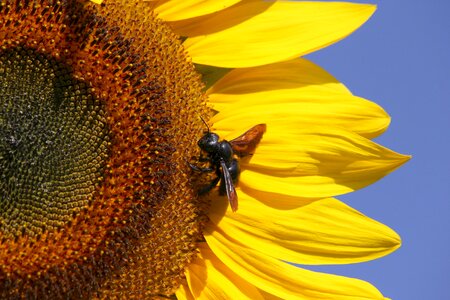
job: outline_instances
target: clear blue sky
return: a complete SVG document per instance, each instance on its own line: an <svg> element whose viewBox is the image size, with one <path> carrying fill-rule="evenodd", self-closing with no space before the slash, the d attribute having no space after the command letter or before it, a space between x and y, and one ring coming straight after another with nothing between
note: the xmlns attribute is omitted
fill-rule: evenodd
<svg viewBox="0 0 450 300"><path fill-rule="evenodd" d="M339 198L364 213L388 225L402 235L403 245L399 250L385 258L361 264L332 267L319 267L315 269L364 279L374 284L388 297L398 300L450 300L450 102L450 0L374 0L369 2L379 5L377 12L365 25L351 36L335 45L307 57L322 66L350 88L354 94L373 100L382 106L392 117L391 126L385 134L378 138L377 142L401 153L413 155L413 159L401 168L370 187ZM353 2L368 3L361 1L349 1Z"/></svg>

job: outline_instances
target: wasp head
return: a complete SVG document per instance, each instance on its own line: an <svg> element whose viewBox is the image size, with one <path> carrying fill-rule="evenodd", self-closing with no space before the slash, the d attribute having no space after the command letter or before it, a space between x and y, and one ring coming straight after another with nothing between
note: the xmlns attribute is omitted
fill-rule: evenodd
<svg viewBox="0 0 450 300"><path fill-rule="evenodd" d="M202 150L208 153L212 153L217 152L217 151L219 147L219 137L216 133L206 132L200 139L197 144Z"/></svg>

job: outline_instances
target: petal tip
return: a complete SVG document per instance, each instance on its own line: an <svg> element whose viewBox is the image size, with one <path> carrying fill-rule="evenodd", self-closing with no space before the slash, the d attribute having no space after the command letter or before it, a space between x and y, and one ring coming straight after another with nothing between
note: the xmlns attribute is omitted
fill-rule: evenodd
<svg viewBox="0 0 450 300"><path fill-rule="evenodd" d="M407 162L411 159L412 159L412 155L401 155L400 160L401 163L399 164L401 165Z"/></svg>
<svg viewBox="0 0 450 300"><path fill-rule="evenodd" d="M393 245L392 250L394 251L398 249L402 246L402 240L400 236L394 231L393 232L392 239L392 243Z"/></svg>

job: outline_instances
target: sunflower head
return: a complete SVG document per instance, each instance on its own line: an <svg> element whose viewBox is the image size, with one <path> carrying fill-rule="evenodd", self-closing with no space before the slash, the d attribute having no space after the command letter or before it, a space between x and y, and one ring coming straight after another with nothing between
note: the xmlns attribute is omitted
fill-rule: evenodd
<svg viewBox="0 0 450 300"><path fill-rule="evenodd" d="M149 6L145 2L109 1L107 7L71 0L65 1L33 1L1 2L0 7L0 227L0 298L33 297L61 298L68 294L76 298L93 296L112 297L122 289L136 290L141 294L171 294L179 284L185 266L195 254L196 242L199 238L198 204L186 160L199 153L194 136L201 134L203 126L198 116L208 116L203 87L178 38L165 24L155 18Z"/></svg>
<svg viewBox="0 0 450 300"><path fill-rule="evenodd" d="M285 263L312 264L339 264L360 262L385 255L400 247L400 238L393 231L332 198L369 185L401 165L409 158L369 141L386 130L390 118L378 105L356 96L325 71L299 57L336 42L355 30L373 14L374 6L339 2L204 0L171 1L83 0L21 0L0 2L0 299L119 299L174 298L187 298L270 299L384 299L372 285L355 279L313 272ZM221 182L207 197L198 197L199 187L207 185L207 192Z"/></svg>

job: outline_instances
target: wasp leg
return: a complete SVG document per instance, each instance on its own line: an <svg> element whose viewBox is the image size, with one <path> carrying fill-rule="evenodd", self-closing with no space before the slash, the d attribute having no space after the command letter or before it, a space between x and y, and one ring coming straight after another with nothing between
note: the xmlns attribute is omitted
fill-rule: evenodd
<svg viewBox="0 0 450 300"><path fill-rule="evenodd" d="M200 156L193 156L192 155L191 160L195 160L201 162L211 162L211 158L208 156L206 156L202 154L198 155ZM185 159L186 163L187 162L189 161Z"/></svg>
<svg viewBox="0 0 450 300"><path fill-rule="evenodd" d="M194 171L204 173L209 173L214 171L215 169L211 167L203 168L201 168L197 166L190 163L188 163L189 167Z"/></svg>
<svg viewBox="0 0 450 300"><path fill-rule="evenodd" d="M203 156L199 156L198 159L199 162L210 162L211 160L211 158Z"/></svg>
<svg viewBox="0 0 450 300"><path fill-rule="evenodd" d="M198 192L199 195L203 195L209 192L210 191L217 185L221 178L220 177L216 177L206 186L200 189Z"/></svg>

